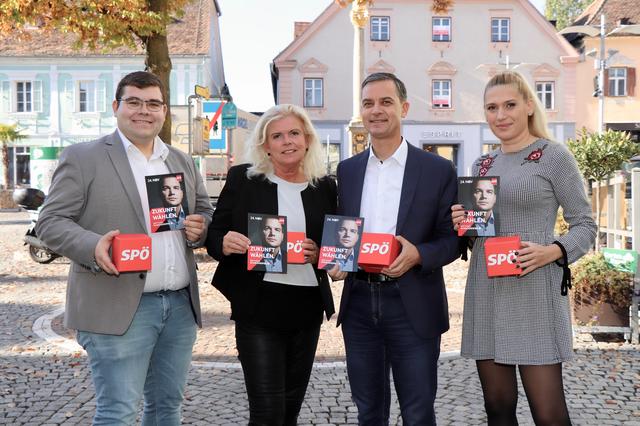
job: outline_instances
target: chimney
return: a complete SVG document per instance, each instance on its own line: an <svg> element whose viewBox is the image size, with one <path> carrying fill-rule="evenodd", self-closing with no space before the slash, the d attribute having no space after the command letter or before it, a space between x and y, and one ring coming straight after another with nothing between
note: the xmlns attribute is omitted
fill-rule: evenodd
<svg viewBox="0 0 640 426"><path fill-rule="evenodd" d="M307 28L311 23L309 22L294 22L294 39L297 39Z"/></svg>

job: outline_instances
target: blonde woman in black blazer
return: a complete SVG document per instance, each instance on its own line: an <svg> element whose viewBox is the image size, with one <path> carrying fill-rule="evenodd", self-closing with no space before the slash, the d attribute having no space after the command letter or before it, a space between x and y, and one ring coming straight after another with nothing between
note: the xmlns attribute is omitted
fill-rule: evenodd
<svg viewBox="0 0 640 426"><path fill-rule="evenodd" d="M237 347L244 374L250 409L250 424L295 425L312 369L323 312L328 320L335 311L326 271L317 269L318 254L325 214L334 214L336 210L336 185L333 179L325 175L321 146L309 119L303 109L293 105L279 105L268 110L260 119L249 143L247 152L251 162L230 169L209 229L206 244L208 253L220 262L212 283L231 303L231 319L235 321ZM306 232L303 248L306 263L302 265L288 265L286 274L247 271L248 213L278 214L287 216L288 231Z"/></svg>

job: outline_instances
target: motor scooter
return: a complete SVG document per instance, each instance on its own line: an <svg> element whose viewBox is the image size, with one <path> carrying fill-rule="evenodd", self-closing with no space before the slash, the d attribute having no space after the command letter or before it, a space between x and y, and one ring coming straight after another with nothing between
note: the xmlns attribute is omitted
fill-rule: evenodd
<svg viewBox="0 0 640 426"><path fill-rule="evenodd" d="M13 200L21 207L28 211L30 216L31 224L23 239L28 248L31 259L38 263L47 264L62 256L54 252L45 245L43 241L39 239L35 231L35 227L38 219L38 209L44 202L45 195L43 191L35 188L19 188L14 191L13 196Z"/></svg>

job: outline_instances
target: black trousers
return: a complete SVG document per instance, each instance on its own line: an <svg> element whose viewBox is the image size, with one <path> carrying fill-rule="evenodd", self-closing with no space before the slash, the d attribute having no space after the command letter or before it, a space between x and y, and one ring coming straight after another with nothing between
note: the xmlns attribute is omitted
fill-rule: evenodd
<svg viewBox="0 0 640 426"><path fill-rule="evenodd" d="M249 425L271 426L296 425L299 412L305 395L313 364L320 331L320 324L309 328L294 330L279 330L243 322L235 322L236 343L244 375L250 410L250 418Z"/></svg>

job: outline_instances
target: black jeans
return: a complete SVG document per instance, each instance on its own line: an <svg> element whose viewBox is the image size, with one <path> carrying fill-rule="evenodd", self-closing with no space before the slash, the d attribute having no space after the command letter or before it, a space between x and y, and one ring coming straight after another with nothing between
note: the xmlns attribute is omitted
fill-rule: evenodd
<svg viewBox="0 0 640 426"><path fill-rule="evenodd" d="M243 322L235 322L236 343L244 375L250 410L250 418L249 425L288 426L297 424L297 419L306 391L312 368L320 330L319 324L309 328L294 330L279 330Z"/></svg>

